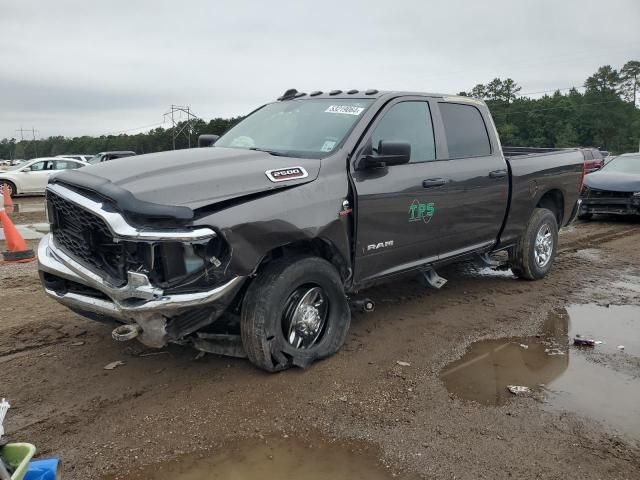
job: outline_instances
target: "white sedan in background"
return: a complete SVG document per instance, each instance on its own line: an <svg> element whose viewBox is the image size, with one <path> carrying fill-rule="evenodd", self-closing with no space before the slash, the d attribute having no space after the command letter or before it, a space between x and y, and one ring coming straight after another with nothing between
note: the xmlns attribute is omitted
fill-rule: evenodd
<svg viewBox="0 0 640 480"><path fill-rule="evenodd" d="M12 167L5 171L0 171L0 187L7 185L11 196L27 194L44 194L48 180L51 175L64 170L75 169L80 168L87 165L87 163L75 159L65 158L46 157L33 159Z"/></svg>

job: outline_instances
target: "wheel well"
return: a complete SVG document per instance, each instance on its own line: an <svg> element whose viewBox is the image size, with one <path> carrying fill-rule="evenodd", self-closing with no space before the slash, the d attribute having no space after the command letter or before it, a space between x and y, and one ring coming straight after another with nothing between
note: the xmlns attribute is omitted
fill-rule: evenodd
<svg viewBox="0 0 640 480"><path fill-rule="evenodd" d="M560 227L562 224L563 217L564 211L564 198L562 192L559 190L555 189L547 192L543 195L536 206L536 208L545 208L553 212L556 217L557 222Z"/></svg>
<svg viewBox="0 0 640 480"><path fill-rule="evenodd" d="M332 264L338 271L343 281L345 281L351 276L351 266L345 259L335 246L330 242L317 238L313 239L296 242L275 248L264 257L259 268L264 264L272 260L280 258L286 255L305 254L311 255L323 258Z"/></svg>

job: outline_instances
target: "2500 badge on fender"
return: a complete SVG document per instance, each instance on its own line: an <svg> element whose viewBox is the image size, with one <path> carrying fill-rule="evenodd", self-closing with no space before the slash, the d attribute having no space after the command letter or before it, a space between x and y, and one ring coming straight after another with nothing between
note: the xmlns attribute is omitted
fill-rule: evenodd
<svg viewBox="0 0 640 480"><path fill-rule="evenodd" d="M268 170L265 173L270 180L274 182L279 182L294 179L305 178L309 175L303 167L289 167L291 168Z"/></svg>
<svg viewBox="0 0 640 480"><path fill-rule="evenodd" d="M441 265L506 250L514 274L535 281L550 272L557 249L558 228L568 224L575 214L583 161L583 153L575 149L505 159L487 105L475 99L414 92L342 91L302 93L290 89L276 101L259 108L219 138L210 135L202 148L163 152L103 163L56 175L47 186L47 207L52 232L42 240L38 253L40 275L46 294L83 316L113 325L112 337L120 342L136 339L153 348L175 343L212 353L245 357L262 369L273 372L294 366L302 367L338 352L348 333L352 307L372 311L375 302L357 297L362 290L409 272L424 276L428 284L439 288L445 281L434 272ZM532 196L527 186L532 179L540 186Z"/></svg>

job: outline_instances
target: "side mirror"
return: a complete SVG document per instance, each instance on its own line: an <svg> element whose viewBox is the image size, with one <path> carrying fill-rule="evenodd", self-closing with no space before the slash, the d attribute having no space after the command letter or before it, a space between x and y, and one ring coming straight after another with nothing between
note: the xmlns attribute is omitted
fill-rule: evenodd
<svg viewBox="0 0 640 480"><path fill-rule="evenodd" d="M385 168L383 167L409 163L411 155L411 146L408 142L385 141L380 140L378 147L377 153L364 156L364 164L365 168Z"/></svg>
<svg viewBox="0 0 640 480"><path fill-rule="evenodd" d="M198 137L198 147L210 147L214 145L216 141L220 138L218 135L208 134L203 134Z"/></svg>

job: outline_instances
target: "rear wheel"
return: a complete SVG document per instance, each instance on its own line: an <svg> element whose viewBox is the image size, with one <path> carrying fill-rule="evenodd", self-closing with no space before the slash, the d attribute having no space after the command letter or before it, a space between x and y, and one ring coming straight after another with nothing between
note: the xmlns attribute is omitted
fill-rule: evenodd
<svg viewBox="0 0 640 480"><path fill-rule="evenodd" d="M542 279L551 270L557 250L558 238L558 227L556 217L550 210L543 208L536 208L533 213L522 236L519 240L511 259L512 272L518 277L530 280Z"/></svg>
<svg viewBox="0 0 640 480"><path fill-rule="evenodd" d="M265 370L273 372L286 369L292 366L305 367L314 361L327 357L337 352L344 342L350 323L350 312L339 274L328 261L316 257L295 257L280 259L267 264L248 288L243 303L241 315L241 336L244 349L252 363Z"/></svg>
<svg viewBox="0 0 640 480"><path fill-rule="evenodd" d="M3 190L6 188L9 192L9 195L12 197L16 195L17 191L15 185L11 182L7 180L0 180L0 194L3 194Z"/></svg>

